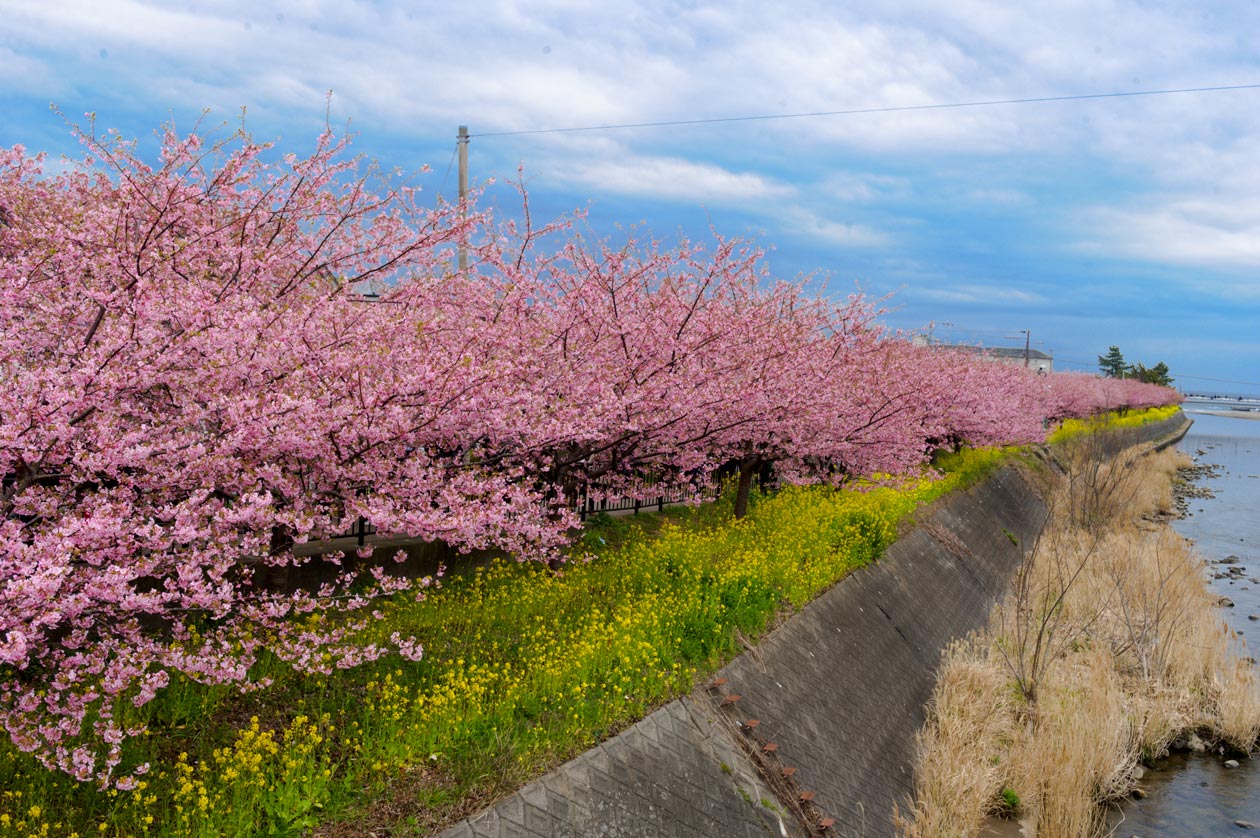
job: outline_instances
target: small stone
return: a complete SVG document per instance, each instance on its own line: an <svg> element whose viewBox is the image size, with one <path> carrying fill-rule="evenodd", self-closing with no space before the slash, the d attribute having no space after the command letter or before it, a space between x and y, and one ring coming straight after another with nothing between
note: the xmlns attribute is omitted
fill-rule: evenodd
<svg viewBox="0 0 1260 838"><path fill-rule="evenodd" d="M1256 828L1254 824L1250 822L1241 820L1235 820L1234 823L1237 826L1244 829L1254 829Z"/></svg>
<svg viewBox="0 0 1260 838"><path fill-rule="evenodd" d="M1218 564L1228 565L1237 564L1241 561L1237 555L1230 555L1220 560L1219 560Z"/></svg>
<svg viewBox="0 0 1260 838"><path fill-rule="evenodd" d="M1138 799L1143 799L1149 796L1149 793L1145 790L1139 787L1136 787L1132 790L1131 795L1132 797Z"/></svg>
<svg viewBox="0 0 1260 838"><path fill-rule="evenodd" d="M1234 602L1227 597L1221 596L1217 601L1217 606L1230 608L1234 607Z"/></svg>
<svg viewBox="0 0 1260 838"><path fill-rule="evenodd" d="M1260 621L1260 615L1252 614L1247 616L1250 621Z"/></svg>
<svg viewBox="0 0 1260 838"><path fill-rule="evenodd" d="M1145 775L1145 770L1143 766L1138 765L1133 768L1132 776L1134 780L1138 780L1142 779Z"/></svg>
<svg viewBox="0 0 1260 838"><path fill-rule="evenodd" d="M1227 769L1234 769L1239 767L1239 762L1233 759L1229 759L1224 762L1224 767Z"/></svg>

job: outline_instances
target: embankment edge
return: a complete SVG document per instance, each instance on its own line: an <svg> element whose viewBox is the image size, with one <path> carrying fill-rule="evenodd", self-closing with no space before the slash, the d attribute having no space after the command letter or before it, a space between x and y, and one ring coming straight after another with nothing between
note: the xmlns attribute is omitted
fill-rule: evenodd
<svg viewBox="0 0 1260 838"><path fill-rule="evenodd" d="M651 838L658 836L893 836L892 804L907 802L912 791L914 743L942 654L950 643L981 627L1045 522L1046 508L1019 470L1006 466L976 486L939 501L874 564L851 574L717 673L710 685L669 703L625 731L582 754L477 815L443 832L441 838L551 838L558 835ZM1191 422L1181 414L1132 430L1124 443L1161 449L1182 439Z"/></svg>

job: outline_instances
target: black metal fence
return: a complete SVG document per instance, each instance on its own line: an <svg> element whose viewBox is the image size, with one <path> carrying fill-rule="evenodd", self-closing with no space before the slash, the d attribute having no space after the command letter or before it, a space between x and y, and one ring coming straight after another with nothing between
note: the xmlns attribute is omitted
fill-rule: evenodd
<svg viewBox="0 0 1260 838"><path fill-rule="evenodd" d="M589 493L583 496L578 509L580 519L585 520L589 515L628 511L637 514L642 510L652 510L663 511L666 505L713 500L721 496L721 484L716 482L697 485L674 485L658 493L650 492L654 482L643 481L639 488L649 491L638 491L627 494L617 494L617 490L596 491L601 496L598 500Z"/></svg>
<svg viewBox="0 0 1260 838"><path fill-rule="evenodd" d="M721 495L721 482L717 481L688 485L669 484L668 488L655 493L650 490L657 484L655 480L647 477L638 484L639 491L621 494L626 491L625 487L595 487L600 498L593 497L589 492L582 495L577 507L580 519L584 521L589 516L602 513L629 512L636 514L643 510L663 511L667 505L717 500ZM333 538L355 538L359 547L365 546L367 536L377 534L377 528L363 517L358 517L350 530L337 534Z"/></svg>
<svg viewBox="0 0 1260 838"><path fill-rule="evenodd" d="M361 547L365 546L367 536L375 534L377 531L376 527L369 522L363 517L358 517L352 528L347 532L333 536L334 539L345 538L356 538L358 546Z"/></svg>

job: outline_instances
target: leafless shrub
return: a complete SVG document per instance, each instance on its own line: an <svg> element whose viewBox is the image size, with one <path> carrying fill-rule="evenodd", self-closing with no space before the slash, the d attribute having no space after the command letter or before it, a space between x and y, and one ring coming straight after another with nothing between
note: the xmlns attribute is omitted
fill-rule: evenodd
<svg viewBox="0 0 1260 838"><path fill-rule="evenodd" d="M1065 473L1043 493L1053 516L993 616L987 634L951 650L942 666L927 725L919 737L915 803L896 823L904 836L975 835L985 815L998 809L1003 793L1019 802L1019 815L1037 836L1095 836L1103 831L1101 803L1128 794L1137 760L1163 754L1176 737L1195 730L1239 750L1254 749L1260 730L1260 696L1239 638L1223 624L1205 580L1202 562L1186 542L1157 520L1174 506L1170 486L1181 456L1171 451L1145 457L1103 450L1102 444L1085 439L1059 457Z"/></svg>
<svg viewBox="0 0 1260 838"><path fill-rule="evenodd" d="M1096 835L1102 824L1102 810L1099 804L1117 798L1130 790L1132 768L1140 753L1140 734L1127 712L1127 698L1121 682L1104 653L1088 650L1054 672L1054 687L1043 696L1036 723L1012 749L1010 786L1016 789L1038 836L1045 838L1073 838Z"/></svg>
<svg viewBox="0 0 1260 838"><path fill-rule="evenodd" d="M1128 530L1114 534L1103 543L1094 572L1098 578L1082 593L1086 608L1094 609L1105 618L1098 634L1105 638L1118 661L1135 666L1138 675L1146 684L1162 681L1169 670L1170 658L1178 649L1170 640L1178 635L1195 608L1207 606L1201 578L1201 566L1191 553L1186 542L1168 528L1161 528L1152 533Z"/></svg>
<svg viewBox="0 0 1260 838"><path fill-rule="evenodd" d="M1061 532L1052 530L1043 533L1036 539L1023 565L1014 576L1008 596L998 606L995 613L996 633L994 647L1008 670L1022 699L1031 706L1035 706L1040 685L1049 666L1087 630L1088 626L1069 619L1065 609L1068 596L1087 565L1096 541L1078 531Z"/></svg>
<svg viewBox="0 0 1260 838"><path fill-rule="evenodd" d="M1137 465L1142 456L1141 448L1125 448L1112 453L1115 441L1111 434L1101 432L1079 435L1063 444L1060 453L1066 474L1058 489L1059 514L1064 516L1068 527L1093 532L1105 530L1117 520L1129 520L1127 513L1142 492L1142 480Z"/></svg>

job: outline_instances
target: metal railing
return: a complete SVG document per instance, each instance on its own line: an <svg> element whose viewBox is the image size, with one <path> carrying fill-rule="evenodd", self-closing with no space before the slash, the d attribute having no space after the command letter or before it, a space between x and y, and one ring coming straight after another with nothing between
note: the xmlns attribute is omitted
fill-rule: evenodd
<svg viewBox="0 0 1260 838"><path fill-rule="evenodd" d="M369 522L363 517L358 517L350 531L331 536L333 539L348 538L356 538L359 547L365 546L367 536L376 534L377 528Z"/></svg>
<svg viewBox="0 0 1260 838"><path fill-rule="evenodd" d="M578 507L579 518L584 521L588 516L596 514L629 511L636 515L642 510L652 510L663 511L667 505L709 500L720 498L721 488L719 482L699 485L676 485L669 489L655 494L648 492L638 492L627 495L617 495L614 490L607 492L598 492L602 497L595 499L589 492L583 496ZM655 482L645 480L640 485L644 488L650 488Z"/></svg>
<svg viewBox="0 0 1260 838"><path fill-rule="evenodd" d="M588 492L583 494L577 507L580 520L585 521L589 515L630 511L635 515L644 510L664 511L666 506L691 502L716 501L721 495L721 485L718 480L710 483L674 485L660 493L639 492L628 495L618 495L616 489L596 492L603 496L597 499ZM334 539L355 538L359 547L366 545L366 537L377 534L377 528L364 517L359 517L350 530L334 535ZM638 484L645 489L651 488L657 481L647 478Z"/></svg>

